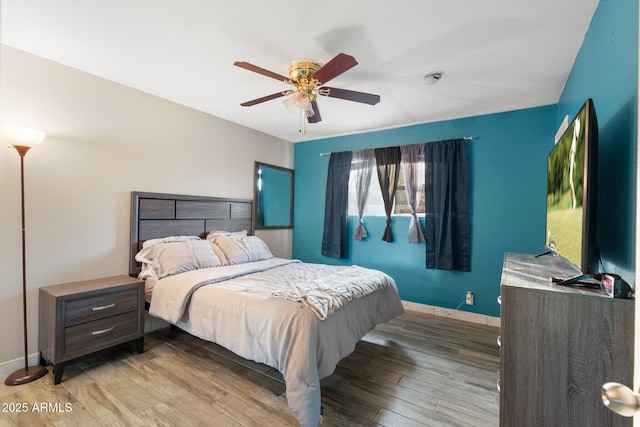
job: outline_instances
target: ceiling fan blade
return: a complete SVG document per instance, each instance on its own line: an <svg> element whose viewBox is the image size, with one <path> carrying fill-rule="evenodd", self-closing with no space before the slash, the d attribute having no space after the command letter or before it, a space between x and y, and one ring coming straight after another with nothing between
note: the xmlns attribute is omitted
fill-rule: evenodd
<svg viewBox="0 0 640 427"><path fill-rule="evenodd" d="M248 101L240 104L242 106L251 106L264 102L284 96L290 93L290 91L285 91L283 92L279 92L259 98Z"/></svg>
<svg viewBox="0 0 640 427"><path fill-rule="evenodd" d="M308 123L317 123L321 121L321 117L317 103L314 99L311 103L312 108L314 112L314 115L307 118Z"/></svg>
<svg viewBox="0 0 640 427"><path fill-rule="evenodd" d="M252 71L265 76L278 80L282 82L288 82L289 78L270 71L249 63L248 62L236 61L234 65L247 70Z"/></svg>
<svg viewBox="0 0 640 427"><path fill-rule="evenodd" d="M315 72L312 77L317 80L322 84L327 82L358 64L356 60L352 56L342 53L340 53Z"/></svg>
<svg viewBox="0 0 640 427"><path fill-rule="evenodd" d="M377 104L380 100L380 96L378 95L360 92L337 88L327 87L323 87L319 89L319 94L324 96L342 99L357 102L373 105Z"/></svg>

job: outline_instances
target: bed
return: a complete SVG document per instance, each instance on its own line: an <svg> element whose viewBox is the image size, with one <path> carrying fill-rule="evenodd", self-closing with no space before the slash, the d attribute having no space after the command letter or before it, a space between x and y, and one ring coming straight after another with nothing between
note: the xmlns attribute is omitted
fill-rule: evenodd
<svg viewBox="0 0 640 427"><path fill-rule="evenodd" d="M302 426L317 426L321 420L320 379L331 375L339 361L353 351L357 342L376 325L388 321L404 311L393 279L381 272L356 266L335 266L309 263L273 257L265 243L252 233L252 200L132 192L130 275L145 278L149 312L200 338L217 343L243 357L278 369L284 377L288 405Z"/></svg>

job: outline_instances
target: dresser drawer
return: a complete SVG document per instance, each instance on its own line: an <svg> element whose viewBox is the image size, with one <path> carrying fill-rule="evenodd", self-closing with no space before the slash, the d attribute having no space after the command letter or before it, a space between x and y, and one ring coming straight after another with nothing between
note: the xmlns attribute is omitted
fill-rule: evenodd
<svg viewBox="0 0 640 427"><path fill-rule="evenodd" d="M67 327L80 324L137 310L139 305L138 296L138 292L134 289L133 289L69 301L65 303L65 324Z"/></svg>
<svg viewBox="0 0 640 427"><path fill-rule="evenodd" d="M138 317L138 312L131 312L116 316L85 323L78 325L66 328L64 335L64 352L67 357L71 357L73 353L86 353L109 347L118 342L126 341L128 337L135 337L140 335Z"/></svg>

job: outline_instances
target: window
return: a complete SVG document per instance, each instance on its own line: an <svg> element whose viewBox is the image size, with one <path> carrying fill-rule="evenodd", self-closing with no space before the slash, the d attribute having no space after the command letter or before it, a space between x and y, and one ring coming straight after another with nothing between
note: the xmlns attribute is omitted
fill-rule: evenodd
<svg viewBox="0 0 640 427"><path fill-rule="evenodd" d="M377 176L377 172L374 167L371 176L368 199L364 214L366 216L385 216L384 204ZM409 215L411 211L408 205L405 184L404 170L401 168L398 181L398 187L396 192L393 213L395 215ZM359 167L354 160L351 167L352 172L349 178L349 204L348 215L354 216L358 216L356 189L356 175L353 171ZM419 214L425 212L425 188L422 184L419 193L419 204L417 210ZM419 167L419 173L424 175L424 157L422 157Z"/></svg>

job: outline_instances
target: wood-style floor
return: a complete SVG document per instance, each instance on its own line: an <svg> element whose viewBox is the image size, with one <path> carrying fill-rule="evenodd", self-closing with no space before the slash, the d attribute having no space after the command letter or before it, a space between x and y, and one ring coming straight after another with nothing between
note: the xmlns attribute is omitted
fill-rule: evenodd
<svg viewBox="0 0 640 427"><path fill-rule="evenodd" d="M51 375L22 386L0 386L0 426L285 426L298 424L287 406L282 376L274 369L245 360L214 344L197 339L183 332L166 329L145 335L145 353L137 354L134 349L124 348L90 358L67 367L61 384L53 387ZM414 312L408 312L387 324L378 326L358 343L356 351L340 362L334 374L322 380L323 426L497 426L499 414L497 387L499 356L496 340L498 329Z"/></svg>

